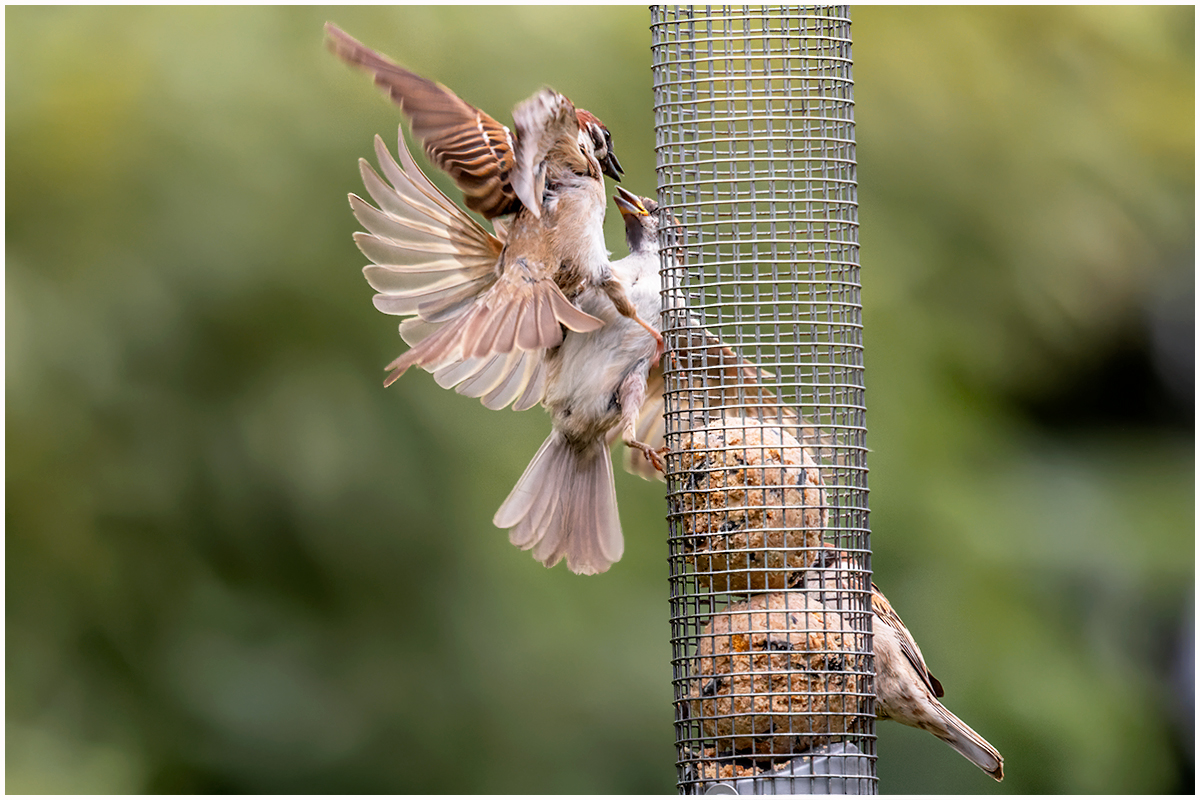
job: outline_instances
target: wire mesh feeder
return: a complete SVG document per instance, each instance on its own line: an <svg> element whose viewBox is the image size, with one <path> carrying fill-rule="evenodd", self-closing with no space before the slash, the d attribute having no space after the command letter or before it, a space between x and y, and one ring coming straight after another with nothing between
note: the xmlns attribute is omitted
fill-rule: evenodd
<svg viewBox="0 0 1200 800"><path fill-rule="evenodd" d="M684 793L876 793L869 551L850 22L846 7L651 7L659 201L674 217L663 252L666 423L673 664L679 790ZM850 560L823 559L831 546Z"/></svg>

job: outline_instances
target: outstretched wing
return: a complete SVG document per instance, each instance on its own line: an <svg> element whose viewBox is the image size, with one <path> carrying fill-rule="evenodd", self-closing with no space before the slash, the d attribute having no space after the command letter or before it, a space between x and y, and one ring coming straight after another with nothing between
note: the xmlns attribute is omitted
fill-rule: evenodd
<svg viewBox="0 0 1200 800"><path fill-rule="evenodd" d="M420 170L407 149L402 132L398 138L398 164L378 136L374 148L386 182L364 161L359 161L364 182L378 209L352 193L349 200L356 217L368 231L354 235L357 244L373 263L363 269L368 282L377 292L373 304L384 313L410 318L400 324L401 337L413 346L469 313L498 283L496 266L504 241L490 234L446 197ZM508 353L465 358L452 364L429 364L437 383L467 396L480 397L486 407L499 409L513 402L518 409L535 406L541 399L543 379L541 351L516 350ZM513 319L514 336L520 333L519 320Z"/></svg>
<svg viewBox="0 0 1200 800"><path fill-rule="evenodd" d="M514 141L510 130L489 115L462 100L445 86L415 74L357 41L331 23L325 25L328 46L341 59L372 74L376 84L385 89L410 119L414 136L422 142L430 159L449 174L464 194L467 207L489 219L519 210L521 202L511 184L511 175L514 165Z"/></svg>

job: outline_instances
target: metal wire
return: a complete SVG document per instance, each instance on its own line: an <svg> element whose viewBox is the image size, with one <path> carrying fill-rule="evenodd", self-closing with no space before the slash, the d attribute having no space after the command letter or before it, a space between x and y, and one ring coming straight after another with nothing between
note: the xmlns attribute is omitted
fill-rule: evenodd
<svg viewBox="0 0 1200 800"><path fill-rule="evenodd" d="M846 7L651 7L659 201L674 217L662 255L667 362L664 369L673 671L679 789L683 793L876 793L867 490L850 18Z"/></svg>

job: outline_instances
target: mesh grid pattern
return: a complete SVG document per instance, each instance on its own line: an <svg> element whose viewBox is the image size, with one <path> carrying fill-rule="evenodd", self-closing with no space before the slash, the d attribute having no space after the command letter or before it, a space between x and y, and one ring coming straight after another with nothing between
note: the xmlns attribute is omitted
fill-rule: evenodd
<svg viewBox="0 0 1200 800"><path fill-rule="evenodd" d="M869 546L850 19L846 7L651 7L659 202L672 214L663 251L666 426L673 668L679 788L684 794L711 791L718 782L743 793L875 793Z"/></svg>

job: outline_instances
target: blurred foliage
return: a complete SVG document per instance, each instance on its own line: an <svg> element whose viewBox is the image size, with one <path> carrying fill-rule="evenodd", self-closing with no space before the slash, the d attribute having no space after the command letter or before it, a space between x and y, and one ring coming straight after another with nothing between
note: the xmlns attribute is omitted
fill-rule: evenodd
<svg viewBox="0 0 1200 800"><path fill-rule="evenodd" d="M628 550L613 571L594 579L541 568L489 523L549 427L542 413L491 412L415 373L385 392L382 367L402 349L392 321L372 311L346 199L375 132L392 139L400 116L363 77L339 64L321 45L326 18L507 121L509 107L548 82L609 123L632 190L654 192L648 15L644 7L163 8L17 7L6 10L7 789L12 792L671 792L674 780L663 486L617 476ZM1193 792L1194 9L1187 7L862 8L854 13L875 576L920 641L952 708L1005 753L1008 779L996 786L932 736L890 723L878 727L883 792Z"/></svg>

